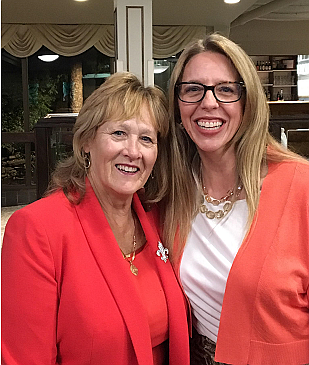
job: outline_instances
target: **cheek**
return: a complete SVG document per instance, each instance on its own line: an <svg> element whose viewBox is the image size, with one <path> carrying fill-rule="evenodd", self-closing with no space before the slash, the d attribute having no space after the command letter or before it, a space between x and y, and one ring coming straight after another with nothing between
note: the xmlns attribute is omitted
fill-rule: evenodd
<svg viewBox="0 0 309 365"><path fill-rule="evenodd" d="M147 162L149 166L150 167L152 168L156 161L158 153L157 148L156 146L152 151L149 151L149 153L147 157Z"/></svg>
<svg viewBox="0 0 309 365"><path fill-rule="evenodd" d="M181 120L181 121L184 125L188 122L189 122L191 117L195 111L197 106L193 104L185 104L181 103L180 105L179 103L179 112Z"/></svg>
<svg viewBox="0 0 309 365"><path fill-rule="evenodd" d="M235 118L237 126L238 127L240 126L242 121L243 115L243 111L242 106L238 106L240 107L236 109L235 114Z"/></svg>

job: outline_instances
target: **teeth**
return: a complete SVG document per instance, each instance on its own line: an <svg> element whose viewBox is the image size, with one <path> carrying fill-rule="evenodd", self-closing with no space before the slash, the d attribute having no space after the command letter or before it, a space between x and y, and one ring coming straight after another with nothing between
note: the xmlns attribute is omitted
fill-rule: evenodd
<svg viewBox="0 0 309 365"><path fill-rule="evenodd" d="M198 126L202 127L203 128L218 128L224 123L219 121L214 122L202 121L197 121Z"/></svg>
<svg viewBox="0 0 309 365"><path fill-rule="evenodd" d="M134 167L132 167L125 165L116 165L117 168L122 171L127 172L134 173L138 171L138 168Z"/></svg>

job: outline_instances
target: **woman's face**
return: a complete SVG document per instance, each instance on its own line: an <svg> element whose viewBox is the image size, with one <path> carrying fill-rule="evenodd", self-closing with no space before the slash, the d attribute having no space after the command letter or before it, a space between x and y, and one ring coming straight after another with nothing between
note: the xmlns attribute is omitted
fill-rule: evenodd
<svg viewBox="0 0 309 365"><path fill-rule="evenodd" d="M184 127L191 138L195 143L200 153L220 155L224 150L224 146L231 140L239 127L242 119L242 100L232 103L223 103L216 100L211 90L208 90L203 100L197 103L192 104L183 102L179 100L179 106L181 118ZM183 75L182 82L198 82L210 86L223 82L235 82L240 80L237 71L228 59L222 54L207 51L193 56L185 67Z"/></svg>
<svg viewBox="0 0 309 365"><path fill-rule="evenodd" d="M143 106L141 116L141 118L134 117L129 120L116 122L112 121L106 122L98 128L95 138L84 146L84 152L90 152L91 164L88 175L91 182L100 195L108 194L112 196L125 199L144 186L154 166L157 156L157 131L154 126L147 107Z"/></svg>

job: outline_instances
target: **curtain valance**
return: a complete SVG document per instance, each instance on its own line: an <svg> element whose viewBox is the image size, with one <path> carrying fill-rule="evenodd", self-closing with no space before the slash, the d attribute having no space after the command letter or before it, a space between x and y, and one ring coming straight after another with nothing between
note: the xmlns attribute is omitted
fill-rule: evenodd
<svg viewBox="0 0 309 365"><path fill-rule="evenodd" d="M114 26L110 25L65 25L43 24L31 24L27 25L19 24L2 24L2 47L11 54L17 57L25 57L30 56L39 50L43 45L52 51L63 56L74 56L84 52L94 46L101 52L113 58L114 54Z"/></svg>
<svg viewBox="0 0 309 365"><path fill-rule="evenodd" d="M198 26L153 26L153 58L165 58L174 55L183 50L186 45L193 40L204 38L206 34L206 27Z"/></svg>
<svg viewBox="0 0 309 365"><path fill-rule="evenodd" d="M17 57L26 57L30 56L36 52L43 46L60 55L65 56L74 56L84 52L93 46L97 48L100 52L110 57L114 57L114 25L90 25L86 24L80 25L33 24L2 24L2 47L11 54ZM192 39L201 38L206 34L206 27L196 26L153 26L153 58L165 58L174 55L183 49Z"/></svg>

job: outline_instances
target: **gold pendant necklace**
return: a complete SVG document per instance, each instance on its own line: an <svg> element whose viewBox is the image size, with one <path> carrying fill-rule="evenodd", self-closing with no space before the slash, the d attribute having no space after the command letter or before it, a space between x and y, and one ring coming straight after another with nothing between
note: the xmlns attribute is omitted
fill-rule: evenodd
<svg viewBox="0 0 309 365"><path fill-rule="evenodd" d="M136 255L136 247L137 243L136 242L136 238L134 234L133 237L133 252L129 254L125 255L121 249L121 251L125 260L129 262L130 266L130 270L136 277L138 274L138 269L133 263L134 260Z"/></svg>
<svg viewBox="0 0 309 365"><path fill-rule="evenodd" d="M205 201L215 206L217 206L221 203L225 202L223 209L220 209L216 211L213 211L207 208L205 204L200 205L200 212L205 214L207 218L212 219L216 218L219 219L223 218L226 215L230 212L235 202L240 195L240 194L242 190L243 186L241 183L237 186L235 194L233 189L228 191L226 195L220 199L215 199L210 196L204 187L203 188L204 197ZM234 195L235 197L232 201L230 200Z"/></svg>

